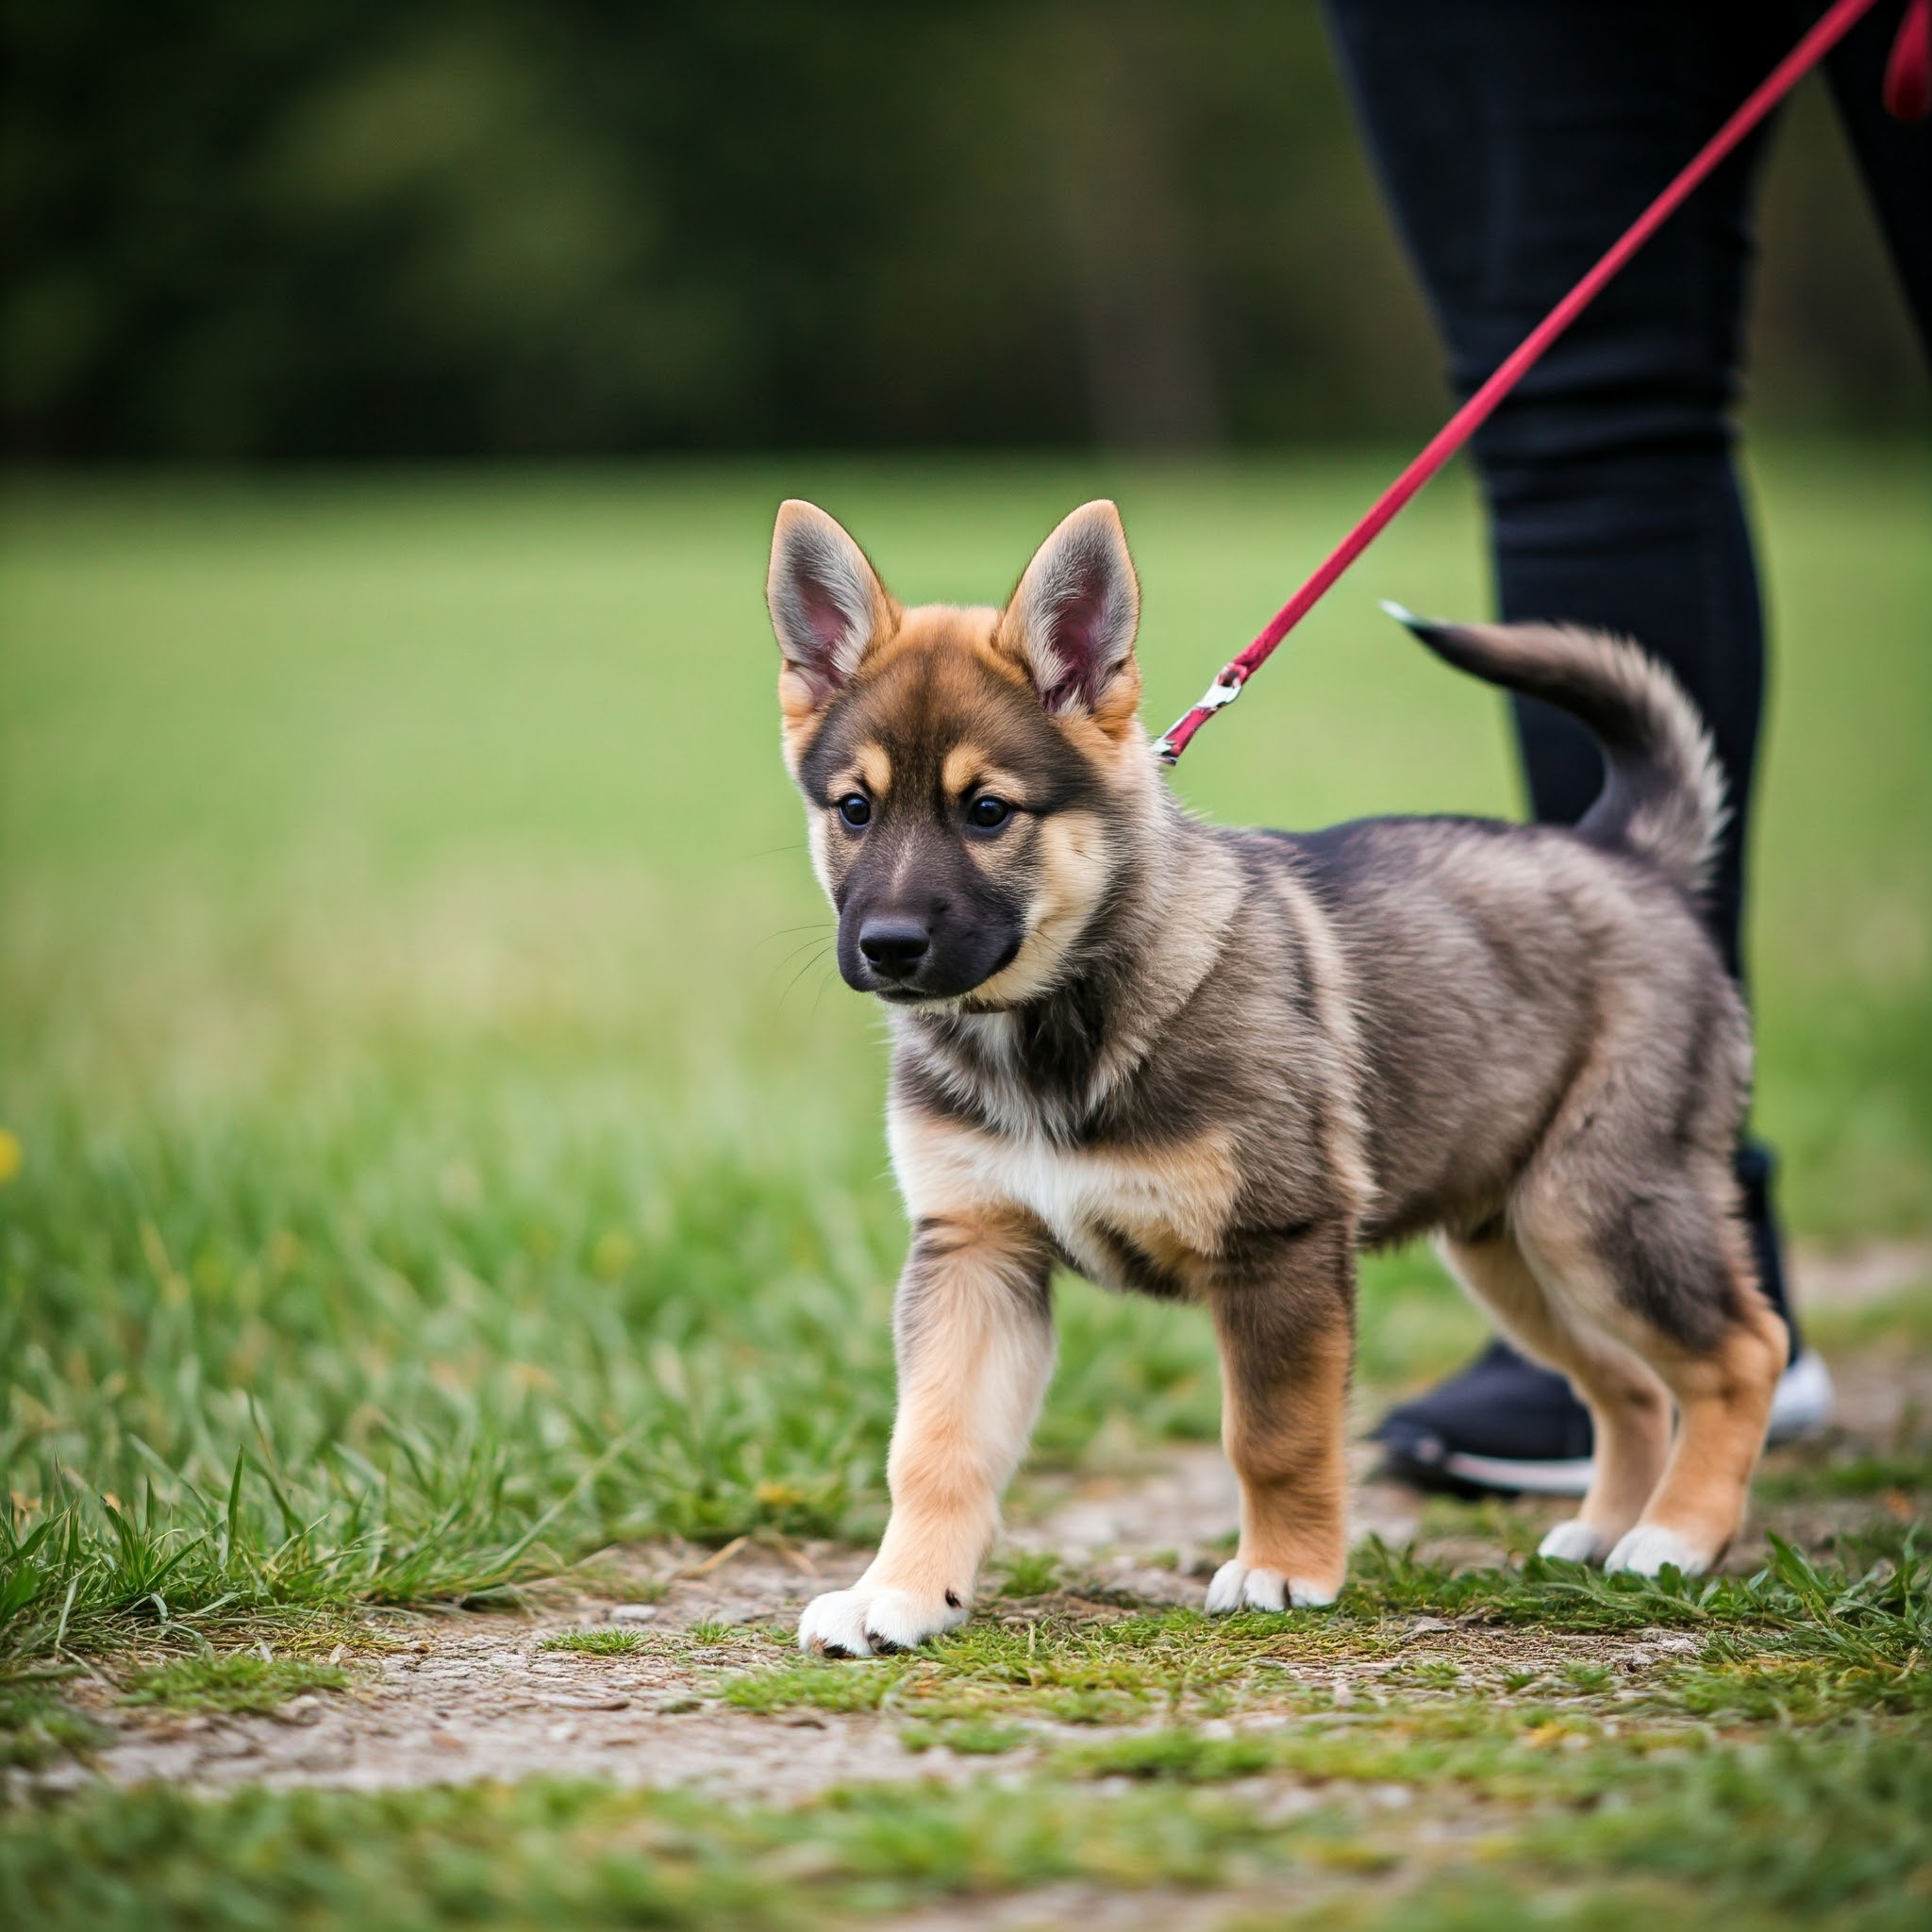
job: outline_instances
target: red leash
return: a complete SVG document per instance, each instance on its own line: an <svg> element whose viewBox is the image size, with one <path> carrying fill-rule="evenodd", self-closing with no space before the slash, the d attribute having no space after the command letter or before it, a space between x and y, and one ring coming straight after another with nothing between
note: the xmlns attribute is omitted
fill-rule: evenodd
<svg viewBox="0 0 1932 1932"><path fill-rule="evenodd" d="M1206 721L1239 696L1247 680L1402 508L1467 441L1553 342L1687 198L1877 1L1837 0L1643 213L1440 430L1244 651L1224 668L1205 696L1153 744L1162 762L1174 765ZM1910 0L1887 72L1886 106L1902 118L1923 117L1932 92L1932 0Z"/></svg>

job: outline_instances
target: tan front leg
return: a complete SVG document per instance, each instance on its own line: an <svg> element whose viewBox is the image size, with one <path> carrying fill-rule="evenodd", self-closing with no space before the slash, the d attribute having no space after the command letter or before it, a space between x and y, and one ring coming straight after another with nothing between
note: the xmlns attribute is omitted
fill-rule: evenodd
<svg viewBox="0 0 1932 1932"><path fill-rule="evenodd" d="M853 1589L822 1596L808 1607L800 1624L800 1646L820 1654L855 1657L906 1649L965 1620L976 1574L998 1527L1000 1498L1026 1446L1052 1370L1053 1341L1048 1292L1051 1255L1040 1231L1028 1221L976 1216L926 1219L920 1225L901 1280L894 1314L900 1398L888 1465L892 1511L876 1557Z"/></svg>
<svg viewBox="0 0 1932 1932"><path fill-rule="evenodd" d="M1224 1446L1241 1483L1241 1536L1236 1557L1216 1574L1206 1599L1209 1613L1324 1605L1333 1602L1344 1579L1347 1549L1345 1420L1353 1348L1353 1242L1346 1227L1326 1226L1280 1241L1265 1270L1245 1280L1213 1290L1212 1307L1222 1356Z"/></svg>

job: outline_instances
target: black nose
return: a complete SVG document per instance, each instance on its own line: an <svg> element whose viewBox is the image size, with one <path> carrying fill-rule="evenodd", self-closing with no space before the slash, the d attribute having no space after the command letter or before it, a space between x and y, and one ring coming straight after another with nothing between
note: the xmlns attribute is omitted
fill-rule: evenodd
<svg viewBox="0 0 1932 1932"><path fill-rule="evenodd" d="M884 978L902 979L911 975L929 949L929 937L925 926L918 921L901 917L878 916L866 919L858 936L858 949L872 967Z"/></svg>

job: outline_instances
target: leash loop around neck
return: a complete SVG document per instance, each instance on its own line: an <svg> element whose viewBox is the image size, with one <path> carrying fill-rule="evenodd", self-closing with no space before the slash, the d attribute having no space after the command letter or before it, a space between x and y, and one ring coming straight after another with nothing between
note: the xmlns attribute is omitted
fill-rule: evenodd
<svg viewBox="0 0 1932 1932"><path fill-rule="evenodd" d="M1462 446L1563 331L1663 224L1790 92L1878 1L1837 0L1642 213L1433 437L1245 650L1223 669L1207 693L1151 745L1159 762L1173 767L1208 720L1237 698L1250 677L1391 521ZM1893 112L1911 119L1926 111L1932 0L1909 0L1888 69L1885 104Z"/></svg>

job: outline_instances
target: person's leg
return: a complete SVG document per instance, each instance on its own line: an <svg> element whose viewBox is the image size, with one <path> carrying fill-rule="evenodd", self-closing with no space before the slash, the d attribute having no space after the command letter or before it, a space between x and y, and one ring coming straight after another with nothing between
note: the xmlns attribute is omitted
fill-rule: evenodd
<svg viewBox="0 0 1932 1932"><path fill-rule="evenodd" d="M1633 635L1672 666L1707 716L1731 787L1735 813L1714 879L1710 923L1728 961L1740 977L1743 866L1762 685L1762 619L1749 532L1731 458L1731 425L1750 253L1749 208L1761 136L1700 192L1552 350L1475 440L1503 615L1575 621ZM1450 381L1465 396L1534 325L1785 50L1778 10L1659 4L1661 0L1579 0L1557 8L1534 0L1329 0L1336 36L1376 163L1448 349ZM1589 1426L1561 1386L1499 1346L1468 1376L1391 1416L1384 1437L1441 1452L1476 1444L1475 1465L1545 1465L1556 1485L1581 1482ZM1561 714L1524 705L1517 724L1536 814L1560 822L1580 816L1601 788L1601 763L1588 734ZM1740 1154L1765 1287L1783 1304L1782 1270L1761 1150Z"/></svg>
<svg viewBox="0 0 1932 1932"><path fill-rule="evenodd" d="M1732 422L1750 251L1749 202L1762 139L1730 162L1613 281L1478 432L1474 447L1490 513L1497 600L1505 619L1565 619L1633 636L1675 671L1711 727L1737 808L1717 871L1710 924L1737 972L1743 848L1762 690L1763 637L1755 557L1732 462ZM1631 0L1581 0L1555 8L1535 0L1330 0L1340 42L1381 175L1447 345L1451 384L1465 396L1483 380L1698 146L1782 48L1776 9ZM1533 807L1541 819L1574 821L1601 789L1601 761L1582 726L1544 706L1524 705L1519 728Z"/></svg>
<svg viewBox="0 0 1932 1932"><path fill-rule="evenodd" d="M1904 11L1905 0L1885 0L1846 36L1827 60L1825 76L1927 359L1932 365L1932 120L1906 124L1887 114L1882 102L1883 73ZM1818 0L1800 9L1807 15L1818 11Z"/></svg>
<svg viewBox="0 0 1932 1932"><path fill-rule="evenodd" d="M1765 679L1764 620L1754 545L1734 459L1731 411L1738 385L1748 280L1754 253L1750 207L1761 140L1713 180L1603 294L1479 442L1501 614L1507 619L1555 616L1634 637L1675 672L1710 728L1732 802L1709 886L1708 921L1733 975L1743 980L1746 872ZM1798 30L1777 8L1702 8L1688 27L1654 8L1584 5L1566 25L1607 31L1624 51L1622 63L1605 62L1600 42L1591 47L1591 85L1632 90L1613 112L1627 154L1645 158L1640 199L1657 192L1776 59ZM1533 700L1516 699L1512 710L1532 806L1538 819L1574 824L1601 790L1601 758L1577 722ZM1559 171L1543 206L1543 235L1561 291L1612 239L1593 208L1587 153ZM1789 1294L1773 1194L1774 1157L1764 1144L1747 1140L1737 1157L1761 1282L1790 1327L1794 1357L1803 1345ZM1515 279L1527 298L1507 323L1512 331L1524 308L1546 307L1527 270ZM1519 147L1535 143L1542 115L1528 106Z"/></svg>
<svg viewBox="0 0 1932 1932"><path fill-rule="evenodd" d="M1714 874L1710 921L1734 974L1742 980L1745 873L1763 684L1762 618L1752 541L1732 462L1729 417L1750 258L1749 199L1754 155L1718 179L1621 275L1477 441L1491 519L1498 600L1504 617L1564 617L1632 635L1674 668L1711 727L1735 806ZM1905 0L1888 0L1846 37L1826 66L1839 110L1929 358L1932 344L1932 124L1900 124L1882 108L1882 75ZM1613 32L1652 35L1638 71L1659 59L1680 77L1674 116L1680 152L1656 164L1670 173L1823 11L1823 0L1709 5L1669 37L1638 8L1620 9ZM1574 823L1596 796L1602 765L1587 734L1570 718L1534 701L1517 700L1515 723L1536 816ZM1578 274L1609 238L1606 228L1574 235L1559 225L1574 200L1567 174L1544 198L1545 238L1557 234ZM1770 1160L1754 1146L1740 1159L1740 1175L1755 1205L1767 1191ZM1554 38L1581 34L1601 8L1586 5L1543 23ZM1464 388L1486 374L1496 338L1455 372ZM1517 148L1531 146L1541 116L1532 105ZM1617 390L1624 420L1607 434L1611 389ZM1520 335L1535 318L1517 311L1501 333Z"/></svg>

